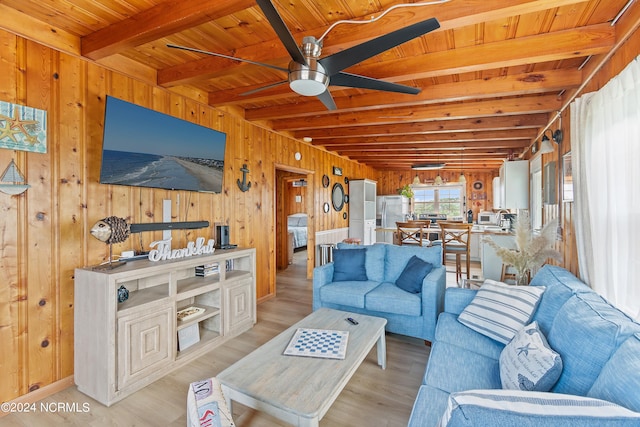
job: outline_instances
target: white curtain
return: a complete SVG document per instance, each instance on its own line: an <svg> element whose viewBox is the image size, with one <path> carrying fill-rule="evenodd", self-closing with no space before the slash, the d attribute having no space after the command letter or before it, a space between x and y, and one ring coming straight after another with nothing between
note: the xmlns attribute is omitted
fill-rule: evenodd
<svg viewBox="0 0 640 427"><path fill-rule="evenodd" d="M638 57L598 92L586 94L571 103L571 124L572 156L574 180L575 223L580 273L582 278L596 291L613 304L634 318L640 320L640 65Z"/></svg>

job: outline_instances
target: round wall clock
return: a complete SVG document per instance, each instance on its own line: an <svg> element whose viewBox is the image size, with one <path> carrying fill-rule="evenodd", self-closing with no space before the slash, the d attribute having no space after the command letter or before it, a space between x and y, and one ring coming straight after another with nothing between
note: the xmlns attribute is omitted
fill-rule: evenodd
<svg viewBox="0 0 640 427"><path fill-rule="evenodd" d="M478 180L473 183L473 189L476 190L482 190L484 185L483 182Z"/></svg>

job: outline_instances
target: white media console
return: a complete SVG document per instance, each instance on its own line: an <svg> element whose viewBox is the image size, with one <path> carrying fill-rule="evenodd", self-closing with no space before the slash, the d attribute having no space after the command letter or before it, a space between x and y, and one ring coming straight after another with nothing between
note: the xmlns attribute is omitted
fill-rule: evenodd
<svg viewBox="0 0 640 427"><path fill-rule="evenodd" d="M255 248L218 250L211 254L158 262L146 260L133 261L112 269L90 267L75 269L74 371L76 384L79 390L108 406L112 404L220 345L227 340L251 328L256 323L256 305ZM196 307L197 315L183 320L177 320L177 312L188 307ZM208 265L213 273L204 277L196 276L196 266ZM126 301L118 303L118 289L123 286L129 291L129 297ZM179 350L178 334L184 349Z"/></svg>

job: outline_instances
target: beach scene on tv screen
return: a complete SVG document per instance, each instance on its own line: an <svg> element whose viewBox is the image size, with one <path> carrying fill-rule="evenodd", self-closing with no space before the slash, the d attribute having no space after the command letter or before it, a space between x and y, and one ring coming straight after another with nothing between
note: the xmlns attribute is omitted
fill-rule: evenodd
<svg viewBox="0 0 640 427"><path fill-rule="evenodd" d="M99 182L106 184L150 187L179 190L202 191L221 193L222 187L226 134L221 132L120 100L109 96L106 105L101 173Z"/></svg>

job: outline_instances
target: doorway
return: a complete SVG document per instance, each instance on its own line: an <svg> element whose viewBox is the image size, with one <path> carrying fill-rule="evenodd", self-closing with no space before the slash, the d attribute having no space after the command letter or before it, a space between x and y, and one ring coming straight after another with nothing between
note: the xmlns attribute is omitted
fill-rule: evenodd
<svg viewBox="0 0 640 427"><path fill-rule="evenodd" d="M277 165L275 171L276 192L275 213L275 249L276 267L279 272L288 269L295 256L296 263L303 263L305 267L301 269L297 264L296 271L300 271L305 278L311 278L315 259L315 232L313 208L314 204L314 175L312 171L304 170L282 165Z"/></svg>

